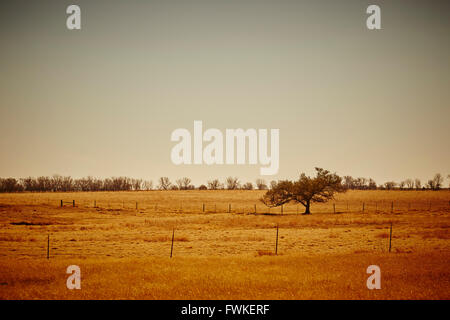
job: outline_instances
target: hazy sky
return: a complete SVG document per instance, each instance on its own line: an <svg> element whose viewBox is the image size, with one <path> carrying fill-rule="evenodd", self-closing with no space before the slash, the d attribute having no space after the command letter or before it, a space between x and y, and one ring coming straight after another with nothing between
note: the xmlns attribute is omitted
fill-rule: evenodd
<svg viewBox="0 0 450 320"><path fill-rule="evenodd" d="M429 178L437 172L450 174L450 1L347 1L251 0L59 1L2 1L0 5L0 153L0 177L20 177L59 174L77 177L92 175L97 177L126 176L157 180L161 175L174 179L187 175L198 185L213 177L239 176L243 182L259 178L259 165L174 166L170 159L170 152L175 143L170 141L171 132L179 127L193 130L193 120L202 120L205 128L280 128L280 174L265 179L295 178L301 171L312 175L314 166L323 167L342 175L373 177L378 183L409 178ZM82 30L71 31L66 28L66 7L77 3L81 8ZM380 4L382 30L371 31L366 28L366 9L369 4Z"/></svg>

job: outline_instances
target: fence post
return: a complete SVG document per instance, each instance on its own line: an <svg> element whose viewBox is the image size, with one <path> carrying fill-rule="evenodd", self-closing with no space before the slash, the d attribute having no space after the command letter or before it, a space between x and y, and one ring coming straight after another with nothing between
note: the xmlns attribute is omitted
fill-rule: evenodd
<svg viewBox="0 0 450 320"><path fill-rule="evenodd" d="M254 204L254 213L256 214L257 213L256 204Z"/></svg>
<svg viewBox="0 0 450 320"><path fill-rule="evenodd" d="M205 205L203 202L202 207L202 211L205 212Z"/></svg>
<svg viewBox="0 0 450 320"><path fill-rule="evenodd" d="M172 258L173 250L174 236L174 229L173 227L173 231L171 245L171 249L170 258Z"/></svg>
<svg viewBox="0 0 450 320"><path fill-rule="evenodd" d="M365 208L365 204L363 201L362 212L364 213Z"/></svg>
<svg viewBox="0 0 450 320"><path fill-rule="evenodd" d="M75 207L75 200L73 200L73 207Z"/></svg>
<svg viewBox="0 0 450 320"><path fill-rule="evenodd" d="M392 221L391 223L390 230L389 245L389 252L391 252L391 247L392 233Z"/></svg>
<svg viewBox="0 0 450 320"><path fill-rule="evenodd" d="M94 208L97 208L96 204L96 200L94 200Z"/></svg>
<svg viewBox="0 0 450 320"><path fill-rule="evenodd" d="M231 213L231 204L229 204L228 209L228 213Z"/></svg>
<svg viewBox="0 0 450 320"><path fill-rule="evenodd" d="M60 201L60 206L63 207L63 200Z"/></svg>
<svg viewBox="0 0 450 320"><path fill-rule="evenodd" d="M335 214L336 212L336 210L335 203L333 203L333 210Z"/></svg>
<svg viewBox="0 0 450 320"><path fill-rule="evenodd" d="M277 223L276 241L275 255L277 255L278 241L279 226Z"/></svg>
<svg viewBox="0 0 450 320"><path fill-rule="evenodd" d="M50 251L49 246L50 240L50 236L48 233L47 251L47 259L49 259L49 249Z"/></svg>
<svg viewBox="0 0 450 320"><path fill-rule="evenodd" d="M138 202L136 200L136 210L138 210Z"/></svg>
<svg viewBox="0 0 450 320"><path fill-rule="evenodd" d="M281 205L281 212L283 215L284 210L283 212L283 205Z"/></svg>

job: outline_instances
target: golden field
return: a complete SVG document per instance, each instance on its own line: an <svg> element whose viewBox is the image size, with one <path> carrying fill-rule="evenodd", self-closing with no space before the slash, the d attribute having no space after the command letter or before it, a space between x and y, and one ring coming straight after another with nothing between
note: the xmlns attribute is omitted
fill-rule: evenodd
<svg viewBox="0 0 450 320"><path fill-rule="evenodd" d="M0 194L0 299L450 299L450 273L448 266L450 255L450 191L350 191L325 204L312 204L312 215L300 215L304 207L291 205L270 210L258 201L264 191L191 191L104 192L78 193L34 193ZM81 290L67 290L66 285L66 267L73 264L81 267ZM366 268L373 264L381 267L381 290L368 290ZM389 253L389 229L393 225L392 249ZM175 228L173 258L170 258L172 233ZM277 225L279 229L278 255L275 255ZM50 259L47 259L47 241L50 236Z"/></svg>

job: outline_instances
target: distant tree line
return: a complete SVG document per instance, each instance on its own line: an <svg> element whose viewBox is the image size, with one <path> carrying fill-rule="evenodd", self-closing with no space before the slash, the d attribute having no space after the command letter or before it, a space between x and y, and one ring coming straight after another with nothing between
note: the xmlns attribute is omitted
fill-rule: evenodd
<svg viewBox="0 0 450 320"><path fill-rule="evenodd" d="M261 190L269 190L273 189L277 186L279 181L271 181L268 183L263 179L256 179L255 183L249 182L242 182L236 177L227 177L223 183L218 179L212 179L197 187L193 185L190 178L184 177L176 180L173 184L168 177L160 177L156 186L154 187L153 182L145 180L126 177L114 177L102 179L91 177L87 177L76 179L69 176L54 175L50 177L44 176L35 178L31 177L19 179L13 178L0 178L0 193L15 192L65 192L88 191L121 191L162 190ZM350 176L345 176L341 178L342 189L351 190L439 190L443 188L444 181L444 177L439 173L422 185L421 179L407 179L398 183L393 181L389 181L379 185L371 178L354 178ZM450 182L450 174L446 177Z"/></svg>
<svg viewBox="0 0 450 320"><path fill-rule="evenodd" d="M120 191L143 190L151 190L153 186L151 181L145 181L141 179L136 179L125 177L115 177L103 179L88 177L77 179L67 176L54 175L51 177L43 176L35 178L31 177L19 179L11 178L0 178L0 192L19 192L23 191L30 192L62 192L85 191Z"/></svg>
<svg viewBox="0 0 450 320"><path fill-rule="evenodd" d="M439 190L443 188L444 178L440 173L438 173L424 184L423 185L421 180L417 178L413 179L409 178L398 183L394 181L388 181L383 184L377 185L373 179L367 178L354 178L350 176L344 176L342 180L342 184L346 189L355 190L391 190L395 189L404 190L420 190L424 189L435 190ZM450 181L450 173L447 177L449 181ZM448 187L450 188L450 182Z"/></svg>

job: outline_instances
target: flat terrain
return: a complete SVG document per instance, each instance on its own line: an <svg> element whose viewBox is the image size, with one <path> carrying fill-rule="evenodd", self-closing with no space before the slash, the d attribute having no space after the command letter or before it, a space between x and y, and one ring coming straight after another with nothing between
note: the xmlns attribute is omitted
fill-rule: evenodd
<svg viewBox="0 0 450 320"><path fill-rule="evenodd" d="M448 266L450 255L450 191L350 191L325 204L312 205L310 216L300 215L304 207L293 205L268 210L258 199L264 194L260 191L174 191L0 194L0 299L125 299L129 298L144 299L450 299L450 273ZM73 264L81 267L82 290L66 289L66 267ZM381 266L382 290L368 290L366 268L373 264ZM389 252L389 234L391 223L393 227L391 252ZM175 234L172 259L170 255L172 230ZM277 225L279 235L277 252L275 256ZM49 260L47 256L47 238L50 237Z"/></svg>

